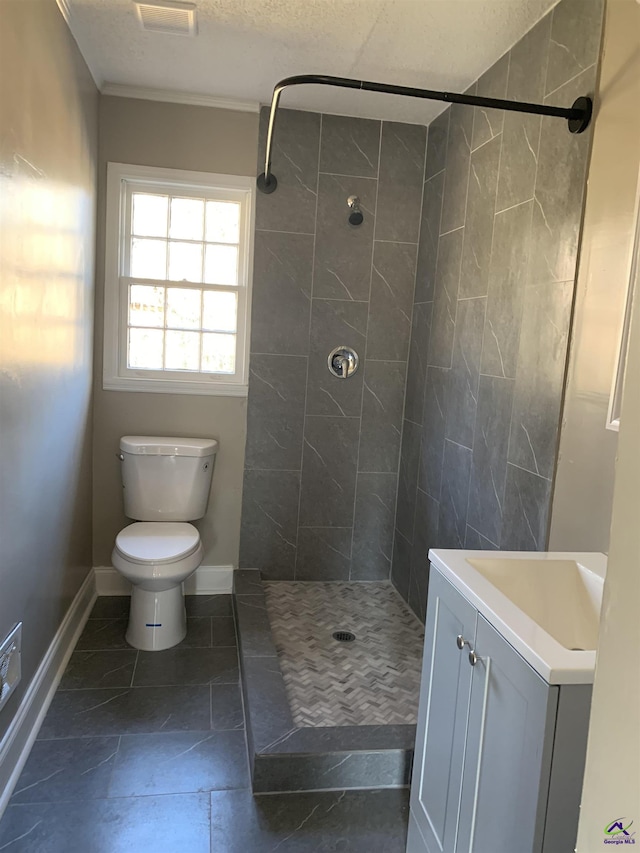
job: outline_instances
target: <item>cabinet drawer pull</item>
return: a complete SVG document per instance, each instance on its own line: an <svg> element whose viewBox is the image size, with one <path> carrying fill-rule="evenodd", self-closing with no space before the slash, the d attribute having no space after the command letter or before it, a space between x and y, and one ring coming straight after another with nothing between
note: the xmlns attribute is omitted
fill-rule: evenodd
<svg viewBox="0 0 640 853"><path fill-rule="evenodd" d="M471 666L475 666L478 660L478 657L475 651L476 650L470 649L469 656L469 662Z"/></svg>
<svg viewBox="0 0 640 853"><path fill-rule="evenodd" d="M470 649L471 647L470 643L466 640L464 638L461 634L456 637L456 643L459 650L463 650L465 646L469 646Z"/></svg>

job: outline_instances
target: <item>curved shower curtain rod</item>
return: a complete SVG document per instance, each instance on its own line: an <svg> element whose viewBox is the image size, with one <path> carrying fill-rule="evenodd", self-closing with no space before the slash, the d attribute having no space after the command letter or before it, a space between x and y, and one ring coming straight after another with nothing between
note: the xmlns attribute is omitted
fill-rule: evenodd
<svg viewBox="0 0 640 853"><path fill-rule="evenodd" d="M257 186L260 191L267 194L274 192L277 187L277 180L271 171L271 153L276 115L281 93L288 87L305 84L325 85L391 94L497 109L564 118L568 120L568 125L570 133L581 133L588 127L592 114L592 100L588 97L579 97L567 108L469 95L429 90L323 75L299 75L286 78L278 82L274 88L271 104L265 152L265 171L257 177Z"/></svg>

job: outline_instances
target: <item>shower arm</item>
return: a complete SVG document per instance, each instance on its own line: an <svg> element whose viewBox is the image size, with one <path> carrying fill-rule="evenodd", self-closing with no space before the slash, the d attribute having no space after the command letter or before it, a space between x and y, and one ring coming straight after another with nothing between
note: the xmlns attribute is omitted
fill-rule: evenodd
<svg viewBox="0 0 640 853"><path fill-rule="evenodd" d="M271 171L271 156L276 114L281 94L288 87L307 84L324 85L434 100L480 107L565 118L571 133L581 133L588 127L592 114L592 100L588 97L580 97L575 100L572 106L567 108L470 95L436 91L325 75L299 75L286 78L278 82L274 88L270 110L265 151L265 170L257 179L258 190L268 194L274 192L277 187L277 180Z"/></svg>

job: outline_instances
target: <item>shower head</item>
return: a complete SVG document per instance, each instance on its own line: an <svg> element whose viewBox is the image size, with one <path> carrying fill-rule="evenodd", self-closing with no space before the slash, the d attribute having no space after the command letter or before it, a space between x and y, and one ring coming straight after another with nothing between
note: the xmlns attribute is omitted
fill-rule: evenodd
<svg viewBox="0 0 640 853"><path fill-rule="evenodd" d="M351 210L348 219L349 224L353 226L360 226L363 222L364 218L360 208L360 200L358 196L353 195L348 197L347 202L348 205Z"/></svg>

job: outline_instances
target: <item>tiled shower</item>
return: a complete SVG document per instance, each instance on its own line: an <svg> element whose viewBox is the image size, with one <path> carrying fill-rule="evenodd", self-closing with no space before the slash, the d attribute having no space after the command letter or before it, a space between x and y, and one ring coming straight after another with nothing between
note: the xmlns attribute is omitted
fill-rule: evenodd
<svg viewBox="0 0 640 853"><path fill-rule="evenodd" d="M424 127L283 110L278 117L274 162L279 172L279 191L270 196L258 196L247 442L240 566L261 569L268 579L327 580L376 580L390 577L395 502L409 345L427 131ZM341 343L354 347L361 361L357 374L345 380L329 373L327 354ZM348 224L347 197L358 195L365 221L358 228Z"/></svg>
<svg viewBox="0 0 640 853"><path fill-rule="evenodd" d="M562 398L589 136L571 136L562 120L453 105L426 127L285 110L278 111L272 166L280 184L275 194L257 197L250 382L240 564L272 580L390 580L423 621L428 577L427 551L430 547L534 549L545 548ZM600 39L602 4L563 0L469 89L482 95L563 104L593 90ZM353 345L362 360L357 374L345 381L329 374L326 355L339 344ZM365 222L356 228L348 224L347 196L360 196ZM264 146L267 113L264 109L260 137Z"/></svg>

